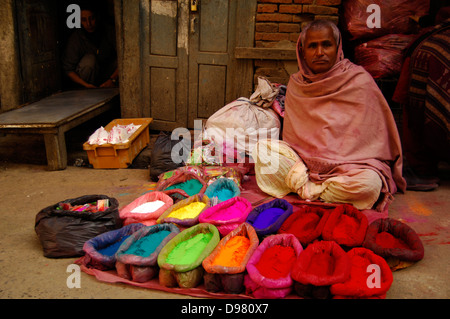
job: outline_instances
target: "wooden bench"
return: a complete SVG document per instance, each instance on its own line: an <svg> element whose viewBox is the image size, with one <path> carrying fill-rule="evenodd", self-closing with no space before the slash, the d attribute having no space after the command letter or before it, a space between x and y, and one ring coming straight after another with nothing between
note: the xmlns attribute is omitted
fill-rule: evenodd
<svg viewBox="0 0 450 319"><path fill-rule="evenodd" d="M58 93L38 101L16 109L0 114L0 132L18 134L43 134L45 143L47 161L49 170L61 170L67 168L67 152L65 138L65 132L111 109L117 103L119 103L119 88L105 88L103 89L75 90Z"/></svg>

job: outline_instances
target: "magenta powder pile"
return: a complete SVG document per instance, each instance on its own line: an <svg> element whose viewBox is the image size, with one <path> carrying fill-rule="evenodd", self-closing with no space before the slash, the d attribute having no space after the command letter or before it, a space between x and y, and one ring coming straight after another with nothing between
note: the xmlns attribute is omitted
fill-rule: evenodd
<svg viewBox="0 0 450 319"><path fill-rule="evenodd" d="M247 209L247 207L243 202L239 201L235 201L233 205L231 206L224 206L216 211L210 216L209 217L214 219L217 220L232 220L241 217L243 212Z"/></svg>

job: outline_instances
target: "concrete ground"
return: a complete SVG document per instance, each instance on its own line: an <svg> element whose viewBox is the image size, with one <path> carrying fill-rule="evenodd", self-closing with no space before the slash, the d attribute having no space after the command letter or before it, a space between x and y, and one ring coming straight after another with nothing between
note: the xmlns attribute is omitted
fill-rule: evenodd
<svg viewBox="0 0 450 319"><path fill-rule="evenodd" d="M51 259L43 256L41 246L34 229L35 216L43 208L63 200L89 194L104 194L118 199L121 208L151 188L147 166L149 150L145 150L133 164L134 168L111 170L98 170L86 166L86 158L77 141L77 137L68 136L69 145L79 145L69 151L69 166L63 171L47 171L45 163L45 152L39 138L0 136L0 298L5 299L15 298L19 299L52 298L68 299L77 298L116 298L133 299L156 298L191 298L187 296L135 287L123 284L109 284L98 281L92 276L81 272L81 288L68 288L67 280L71 272L67 272L67 268L77 258ZM408 191L404 194L397 194L389 210L390 217L398 219L408 224L418 233L425 247L425 258L409 267L394 272L394 281L387 295L387 299L446 299L450 297L449 281L450 241L449 225L450 221L450 176L448 168L444 167L442 174L443 179L439 188L430 192L414 192Z"/></svg>

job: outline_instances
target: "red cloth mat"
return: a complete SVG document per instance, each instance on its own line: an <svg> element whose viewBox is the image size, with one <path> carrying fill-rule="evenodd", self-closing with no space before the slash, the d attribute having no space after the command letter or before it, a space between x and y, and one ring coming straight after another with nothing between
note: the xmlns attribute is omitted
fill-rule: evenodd
<svg viewBox="0 0 450 319"><path fill-rule="evenodd" d="M123 283L138 287L179 294L192 296L193 297L204 298L227 299L254 299L252 296L244 294L211 293L206 290L203 283L194 288L171 288L165 287L159 284L158 276L149 281L141 283L131 281L118 276L116 270L104 271L92 268L88 268L81 264L80 267L82 271L90 275L94 276L97 280L108 283ZM298 299L299 297L294 294L290 294L286 299ZM80 264L83 257L74 262Z"/></svg>

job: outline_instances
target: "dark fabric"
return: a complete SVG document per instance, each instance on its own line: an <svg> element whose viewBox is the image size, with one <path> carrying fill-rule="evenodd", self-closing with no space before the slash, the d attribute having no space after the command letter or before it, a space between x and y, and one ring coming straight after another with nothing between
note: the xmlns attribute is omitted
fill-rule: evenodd
<svg viewBox="0 0 450 319"><path fill-rule="evenodd" d="M413 229L406 224L391 218L387 218L383 219L380 219L373 222L369 225L363 245L364 247L373 251L377 254L385 258L392 257L399 258L400 260L411 261L420 261L424 256L424 248L421 239ZM377 237L381 232L386 232L403 241L409 248L401 247L391 247L393 248L384 247L377 243Z"/></svg>
<svg viewBox="0 0 450 319"><path fill-rule="evenodd" d="M159 176L164 173L175 169L181 166L183 166L183 162L179 163L175 163L172 159L172 151L173 147L179 143L182 143L182 141L176 140L172 140L171 135L169 132L160 131L158 136L153 147L150 159L150 179L154 182L159 182ZM186 145L183 145L182 149L185 150L186 149Z"/></svg>
<svg viewBox="0 0 450 319"><path fill-rule="evenodd" d="M122 227L122 221L119 215L119 203L117 199L109 197L105 195L86 195L76 198L67 200L47 207L43 209L36 215L35 224L35 230L42 245L44 256L53 258L70 257L80 256L84 255L83 246L85 242L103 233ZM71 205L81 205L94 202L100 199L109 199L109 208L104 211L94 212L81 212L61 210L57 209L61 203L67 203Z"/></svg>
<svg viewBox="0 0 450 319"><path fill-rule="evenodd" d="M424 124L424 116L437 124L447 135L449 139L449 135L448 127L450 107L448 101L450 100L447 87L450 79L449 69L450 67L450 61L448 58L448 51L450 40L450 21L440 27L438 31L432 34L420 44L414 51L411 57L411 78L409 92L409 100L408 107L410 110L410 124L419 127Z"/></svg>
<svg viewBox="0 0 450 319"><path fill-rule="evenodd" d="M440 160L450 161L450 142L449 123L450 109L448 85L450 79L448 51L450 40L450 20L446 20L444 23L424 31L410 47L406 53L401 75L392 100L404 104L404 111L403 134L402 138L405 158L410 166L420 175L433 175L437 173L437 165Z"/></svg>
<svg viewBox="0 0 450 319"><path fill-rule="evenodd" d="M211 292L219 292L223 291L228 294L238 294L243 293L245 289L244 282L245 272L240 273L236 274L214 274L205 272L203 278L206 291Z"/></svg>

